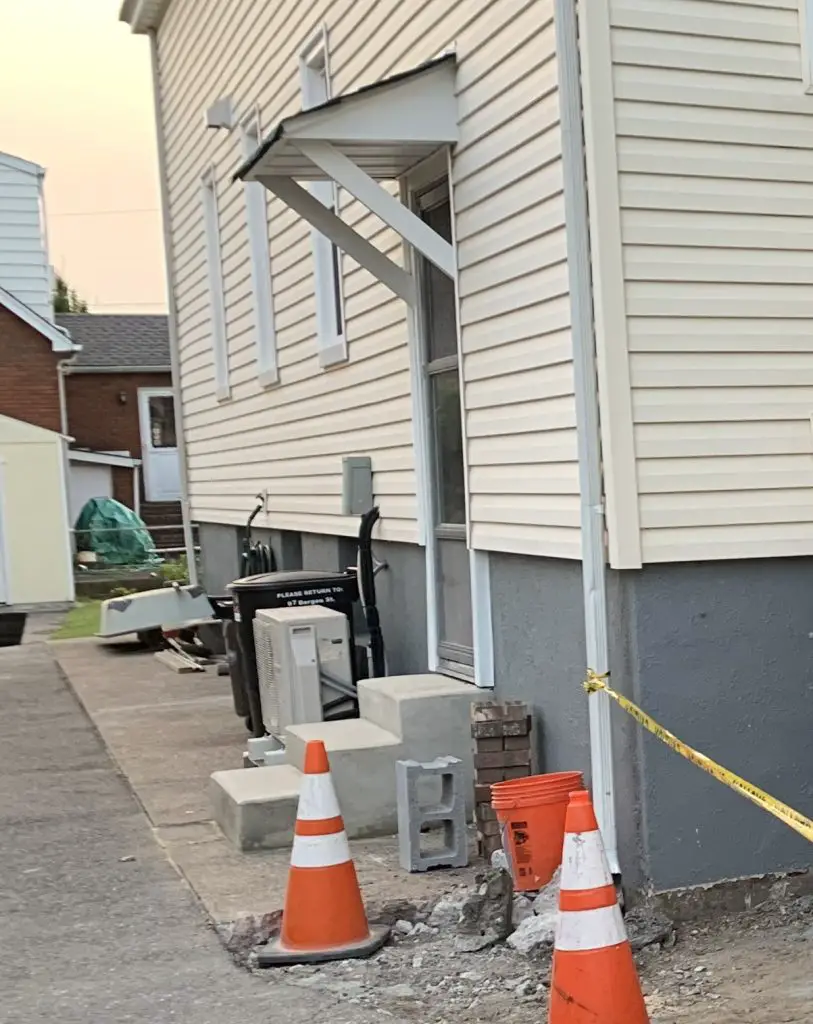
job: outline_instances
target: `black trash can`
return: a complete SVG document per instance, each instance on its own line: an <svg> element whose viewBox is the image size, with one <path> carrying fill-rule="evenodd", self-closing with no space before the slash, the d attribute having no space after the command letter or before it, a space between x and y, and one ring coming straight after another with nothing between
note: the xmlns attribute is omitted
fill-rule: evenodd
<svg viewBox="0 0 813 1024"><path fill-rule="evenodd" d="M253 627L253 620L257 611L261 609L315 605L330 607L345 614L349 622L351 650L354 650L353 606L359 597L357 577L354 571L340 572L313 570L296 570L275 572L241 578L227 586L234 598L234 618L237 625L237 638L245 690L248 724L254 737L265 736L262 714Z"/></svg>

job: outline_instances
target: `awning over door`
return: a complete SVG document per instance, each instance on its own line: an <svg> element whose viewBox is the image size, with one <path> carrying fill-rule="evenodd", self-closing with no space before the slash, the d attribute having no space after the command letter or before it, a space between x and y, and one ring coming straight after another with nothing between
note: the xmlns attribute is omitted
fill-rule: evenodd
<svg viewBox="0 0 813 1024"><path fill-rule="evenodd" d="M415 301L414 279L327 208L298 182L332 180L360 201L445 274L455 277L454 248L377 182L401 178L437 150L457 142L459 131L455 90L456 60L451 54L284 119L258 149L236 172L235 179L260 182L409 304Z"/></svg>

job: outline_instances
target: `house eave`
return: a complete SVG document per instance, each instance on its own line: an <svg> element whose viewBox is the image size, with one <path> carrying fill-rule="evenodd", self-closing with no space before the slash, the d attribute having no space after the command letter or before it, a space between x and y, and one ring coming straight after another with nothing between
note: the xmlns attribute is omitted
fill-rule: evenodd
<svg viewBox="0 0 813 1024"><path fill-rule="evenodd" d="M171 365L153 365L135 366L127 365L105 366L89 366L73 364L66 368L66 373L70 375L83 374L171 374Z"/></svg>
<svg viewBox="0 0 813 1024"><path fill-rule="evenodd" d="M158 29L162 19L169 5L169 0L123 0L119 13L119 20L129 25L134 34L145 34Z"/></svg>
<svg viewBox="0 0 813 1024"><path fill-rule="evenodd" d="M42 166L26 159L4 152L0 152L0 164L10 168L30 175L40 179L44 178L45 170Z"/></svg>
<svg viewBox="0 0 813 1024"><path fill-rule="evenodd" d="M328 143L340 150L375 180L396 180L440 148L458 142L459 130L455 84L456 55L449 53L411 69L372 83L283 119L250 157L234 171L233 180L258 181L270 176L282 176L298 181L329 180L330 176L302 151L301 146L310 142Z"/></svg>

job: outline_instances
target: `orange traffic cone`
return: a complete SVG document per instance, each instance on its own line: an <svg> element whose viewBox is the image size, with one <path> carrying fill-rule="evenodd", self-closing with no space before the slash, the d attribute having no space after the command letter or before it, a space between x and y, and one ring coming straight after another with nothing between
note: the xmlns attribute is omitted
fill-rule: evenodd
<svg viewBox="0 0 813 1024"><path fill-rule="evenodd" d="M550 995L549 1024L648 1024L649 1020L604 848L589 793L582 790L571 794L566 817L560 898Z"/></svg>
<svg viewBox="0 0 813 1024"><path fill-rule="evenodd" d="M309 741L307 746L280 937L258 953L258 963L260 967L364 957L371 955L383 945L390 933L387 926L369 927L339 805L332 782L326 750L323 741Z"/></svg>

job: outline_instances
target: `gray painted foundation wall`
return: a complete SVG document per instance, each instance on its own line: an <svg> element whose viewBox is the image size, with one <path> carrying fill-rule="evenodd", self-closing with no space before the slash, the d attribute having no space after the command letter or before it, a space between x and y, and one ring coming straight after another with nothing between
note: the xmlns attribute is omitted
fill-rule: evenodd
<svg viewBox="0 0 813 1024"><path fill-rule="evenodd" d="M799 558L652 566L620 578L630 613L626 616L633 696L655 719L692 746L809 816L813 811L813 559ZM792 830L672 752L656 738L638 731L643 788L642 814L648 872L657 890L811 866L811 846Z"/></svg>
<svg viewBox="0 0 813 1024"><path fill-rule="evenodd" d="M809 816L813 811L813 559L779 559L647 567L608 576L612 683L685 741ZM632 890L653 886L657 890L809 867L812 848L794 832L679 757L614 706L612 711L619 849L625 885ZM537 738L536 761L540 771L583 770L589 782L589 737L587 699L581 684L586 669L581 565L570 561L492 554L490 558L496 699L521 699L533 707ZM422 547L374 542L375 556L389 565L375 579L390 674L420 673L427 670L425 565ZM281 568L341 569L356 562L354 539L256 530L255 536L273 543ZM203 579L210 592L220 593L235 575L242 535L238 528L201 523Z"/></svg>
<svg viewBox="0 0 813 1024"><path fill-rule="evenodd" d="M774 559L653 566L608 576L610 667L614 687L634 700L680 738L810 817L813 812L813 559ZM659 890L811 867L811 846L793 831L683 759L614 706L612 715L619 853L626 888ZM534 706L541 741L541 767L547 771L581 767L589 779L589 735L586 698L581 686L586 667L580 563L491 555L496 695L526 700Z"/></svg>
<svg viewBox="0 0 813 1024"><path fill-rule="evenodd" d="M583 689L585 648L581 564L559 560L492 554L490 560L493 635L495 664L495 697L500 700L513 699L525 701L533 710L536 741L536 764L540 771L582 770L589 782L589 737L586 696Z"/></svg>

